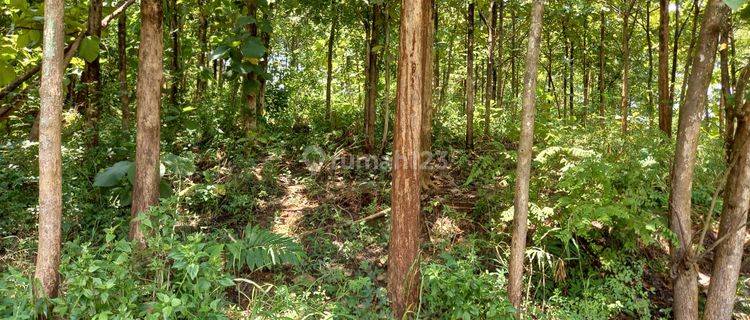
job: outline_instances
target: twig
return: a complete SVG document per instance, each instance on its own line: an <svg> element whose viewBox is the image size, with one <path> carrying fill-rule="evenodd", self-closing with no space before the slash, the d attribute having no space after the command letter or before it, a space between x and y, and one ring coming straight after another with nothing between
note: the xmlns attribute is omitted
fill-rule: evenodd
<svg viewBox="0 0 750 320"><path fill-rule="evenodd" d="M698 261L706 255L706 254L710 252L723 242L727 240L730 236L732 236L738 232L742 229L750 225L750 223L744 223L746 224L741 224L736 227L729 232L725 234L716 241L704 251L693 258L693 262L697 262Z"/></svg>
<svg viewBox="0 0 750 320"><path fill-rule="evenodd" d="M351 225L369 221L379 218L384 217L387 213L391 211L391 208L388 208L381 211L365 217L360 219L346 222L341 224L335 225L329 225L300 233L300 237L303 237L325 229L343 227Z"/></svg>

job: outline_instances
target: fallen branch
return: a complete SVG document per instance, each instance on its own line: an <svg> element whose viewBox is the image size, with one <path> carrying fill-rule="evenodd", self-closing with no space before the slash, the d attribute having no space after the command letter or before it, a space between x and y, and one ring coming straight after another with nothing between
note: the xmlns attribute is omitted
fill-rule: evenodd
<svg viewBox="0 0 750 320"><path fill-rule="evenodd" d="M8 94L18 88L22 84L38 73L41 69L41 62L25 72L0 90L0 100L4 99ZM64 68L68 65L77 51L83 39L87 33L87 30L81 30L78 34L75 40L66 48L64 60ZM122 14L127 8L135 2L135 0L127 0L119 6L109 15L107 17L103 18L101 23L102 29L106 28L110 21Z"/></svg>
<svg viewBox="0 0 750 320"><path fill-rule="evenodd" d="M360 223L369 221L383 217L392 210L388 208L381 211L365 217L360 219L346 222L341 224L335 225L329 225L300 233L300 238L317 232L323 230L333 228L337 228L344 227Z"/></svg>

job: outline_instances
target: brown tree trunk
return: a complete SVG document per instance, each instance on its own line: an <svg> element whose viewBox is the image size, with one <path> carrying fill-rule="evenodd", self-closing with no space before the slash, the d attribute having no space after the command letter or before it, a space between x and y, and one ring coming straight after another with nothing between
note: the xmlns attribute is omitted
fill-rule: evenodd
<svg viewBox="0 0 750 320"><path fill-rule="evenodd" d="M384 89L383 110L383 131L380 146L379 154L384 154L388 139L390 128L390 122L391 118L390 113L391 100L390 98L391 76L391 71L390 67L391 63L390 44L390 12L386 2L385 10L384 25L384 47L383 51L384 57L385 83Z"/></svg>
<svg viewBox="0 0 750 320"><path fill-rule="evenodd" d="M331 10L333 14L331 24L327 48L327 61L326 84L326 91L325 95L326 99L325 110L326 121L327 121L329 125L332 125L332 116L331 111L332 95L333 63L333 59L335 39L337 28L338 19L337 10L334 6L334 2L330 5L332 6Z"/></svg>
<svg viewBox="0 0 750 320"><path fill-rule="evenodd" d="M169 2L170 24L170 30L172 51L171 60L171 74L170 101L172 108L177 108L181 101L181 90L180 85L182 80L181 54L180 35L182 31L179 14L180 9L177 0L172 0Z"/></svg>
<svg viewBox="0 0 750 320"><path fill-rule="evenodd" d="M599 116L601 119L601 123L603 127L604 123L604 108L605 110L604 101L604 69L607 63L604 57L604 46L605 26L606 19L605 21L604 10L599 13Z"/></svg>
<svg viewBox="0 0 750 320"><path fill-rule="evenodd" d="M99 135L98 128L101 109L101 69L99 55L91 61L87 61L81 76L81 81L83 85L83 89L78 93L76 107L84 112L86 120L85 122L88 139L87 143L90 148L98 145ZM102 0L90 0L87 35L101 40Z"/></svg>
<svg viewBox="0 0 750 320"><path fill-rule="evenodd" d="M433 81L432 83L434 68L433 63L435 58L433 53L435 28L434 30L434 23L428 23L425 27L426 47L425 45L424 60L423 102L420 132L421 132L420 143L420 158L421 174L420 183L424 191L431 187L431 182L432 170L429 169L430 164L427 162L432 158L428 155L432 150L432 139L433 104ZM433 12L435 0L427 0L430 4L428 14L434 18Z"/></svg>
<svg viewBox="0 0 750 320"><path fill-rule="evenodd" d="M505 48L504 43L505 38L504 21L505 1L499 1L498 18L499 18L498 27L498 31L494 34L496 35L497 51L496 76L496 87L495 98L497 106L496 109L501 111L503 108L505 84L505 75L504 60L503 60Z"/></svg>
<svg viewBox="0 0 750 320"><path fill-rule="evenodd" d="M489 139L490 133L491 110L495 89L494 85L495 81L494 77L495 63L494 61L495 57L495 38L497 14L497 5L494 0L490 2L490 20L488 30L488 42L489 42L487 54L488 61L487 64L487 70L485 86L484 105L485 103L484 118L484 126L483 135Z"/></svg>
<svg viewBox="0 0 750 320"><path fill-rule="evenodd" d="M207 58L208 48L208 15L205 8L206 0L199 0L198 5L200 6L199 11L198 39L200 50L198 57L198 66L200 71L197 77L196 84L196 100L200 101L206 89L206 82L204 74L208 68Z"/></svg>
<svg viewBox="0 0 750 320"><path fill-rule="evenodd" d="M647 83L648 101L647 110L649 122L649 127L653 127L653 111L654 109L653 102L653 50L651 32L651 2L650 0L646 2L645 20L644 31L646 34L648 54L648 68Z"/></svg>
<svg viewBox="0 0 750 320"><path fill-rule="evenodd" d="M668 72L669 56L668 50L669 44L669 13L668 8L669 4L669 0L660 0L660 17L659 40L659 61L658 70L659 122L659 129L670 138L672 134L672 105L670 100L669 85L670 81Z"/></svg>
<svg viewBox="0 0 750 320"><path fill-rule="evenodd" d="M731 319L736 296L737 286L746 234L747 215L750 208L750 142L750 99L742 104L742 110L737 129L736 137L731 148L732 161L733 165L725 187L724 204L721 216L718 238L724 240L717 245L714 255L713 267L705 311L704 319ZM737 98L737 102L742 103L743 92ZM723 49L722 56L726 55L727 47ZM724 36L729 33L725 31Z"/></svg>
<svg viewBox="0 0 750 320"><path fill-rule="evenodd" d="M63 107L64 41L64 26L63 22L64 8L64 0L46 0L44 14L42 73L39 92L40 100L40 115L39 168L39 204L38 213L39 217L38 230L39 235L34 278L40 286L34 288L34 293L37 298L57 296L59 280L59 270L61 250L62 190L61 135L62 111Z"/></svg>
<svg viewBox="0 0 750 320"><path fill-rule="evenodd" d="M394 139L392 193L392 211L388 266L388 292L395 319L402 319L414 316L414 311L418 308L419 294L419 252L421 232L420 211L420 140L422 109L426 105L425 82L432 82L426 75L430 67L425 63L429 58L428 37L431 15L431 0L405 1L401 9L401 17L397 95L397 106Z"/></svg>
<svg viewBox="0 0 750 320"><path fill-rule="evenodd" d="M509 300L519 313L522 306L522 293L523 271L528 223L529 195L529 186L532 155L535 109L535 99L538 63L540 51L540 41L542 26L543 0L532 0L531 20L525 71L522 107L521 127L516 174L513 227L509 267L508 290Z"/></svg>
<svg viewBox="0 0 750 320"><path fill-rule="evenodd" d="M677 236L679 245L671 247L672 270L674 297L673 306L674 318L678 320L698 319L698 305L697 266L693 263L692 234L691 211L692 181L702 117L702 113L713 70L719 35L728 7L720 0L709 0L701 29L697 53L692 60L693 70L688 80L688 96L680 111L675 156L671 178L670 209L670 228Z"/></svg>
<svg viewBox="0 0 750 320"><path fill-rule="evenodd" d="M583 76L583 104L582 121L585 125L587 121L589 111L589 107L590 103L589 101L591 76L589 63L588 36L588 17L584 17L584 23L583 44L582 58Z"/></svg>
<svg viewBox="0 0 750 320"><path fill-rule="evenodd" d="M672 54L671 78L670 87L670 104L674 104L675 100L675 89L677 70L678 57L679 41L681 35L682 27L680 23L680 2L676 0L675 4L674 19L674 24Z"/></svg>
<svg viewBox="0 0 750 320"><path fill-rule="evenodd" d="M511 82L512 99L513 103L511 105L513 117L514 116L517 108L518 101L517 101L519 93L518 75L516 59L516 55L518 51L517 44L517 23L518 25L517 12L518 8L517 7L516 0L509 0L510 9L511 13L511 36L510 38L511 42L510 46Z"/></svg>
<svg viewBox="0 0 750 320"><path fill-rule="evenodd" d="M139 66L137 78L137 89L136 98L137 102L136 117L137 117L135 178L132 196L131 220L129 238L138 245L142 247L146 245L146 240L138 215L147 211L149 207L158 203L159 192L160 142L160 118L161 90L163 82L163 70L162 61L163 57L162 0L141 0L141 25L139 55Z"/></svg>
<svg viewBox="0 0 750 320"><path fill-rule="evenodd" d="M690 64L695 48L695 44L697 36L697 31L699 22L700 10L700 0L693 0L693 8L691 32L690 42L687 53L687 58L685 59L685 63L683 75L684 80L688 78L690 73ZM684 101L684 98L687 85L687 81L682 81L679 99L678 104L682 105Z"/></svg>
<svg viewBox="0 0 750 320"><path fill-rule="evenodd" d="M466 91L466 149L472 149L474 144L473 137L474 95L474 59L473 55L474 39L474 13L475 3L471 1L468 5L467 37L467 68Z"/></svg>
<svg viewBox="0 0 750 320"><path fill-rule="evenodd" d="M728 45L729 25L727 25L721 35L721 40L723 44L719 54L720 58L720 77L721 89L719 117L719 128L723 135L725 142L726 155L731 154L732 146L732 140L735 131L734 106L741 106L741 104L732 104L732 86L729 71L729 49ZM735 102L743 98L740 96L735 96ZM729 155L726 160L729 160Z"/></svg>
<svg viewBox="0 0 750 320"><path fill-rule="evenodd" d="M256 134L257 130L257 101L259 86L258 76L256 72L251 72L246 74L243 80L244 81L242 90L245 97L245 108L242 112L242 126L248 135ZM258 0L246 0L245 4L247 11L247 15L256 18L258 9ZM246 25L246 29L249 34L254 37L258 37L258 28L256 23L250 23Z"/></svg>
<svg viewBox="0 0 750 320"><path fill-rule="evenodd" d="M126 14L122 14L118 20L118 77L120 89L119 95L121 101L122 123L122 127L123 131L128 132L130 131L131 116L129 104L130 102L130 97L127 82L127 45L126 41L127 33L127 18Z"/></svg>
<svg viewBox="0 0 750 320"><path fill-rule="evenodd" d="M629 94L630 58L630 17L636 4L635 0L624 1L624 7L622 11L623 24L622 29L622 40L621 44L622 52L622 86L620 106L621 112L621 129L622 133L626 133L628 129L628 118L630 98Z"/></svg>
<svg viewBox="0 0 750 320"><path fill-rule="evenodd" d="M368 53L367 58L365 107L364 111L365 151L366 154L372 154L375 150L376 103L377 103L379 73L378 63L381 49L383 4L373 4L369 24L369 36L367 49Z"/></svg>

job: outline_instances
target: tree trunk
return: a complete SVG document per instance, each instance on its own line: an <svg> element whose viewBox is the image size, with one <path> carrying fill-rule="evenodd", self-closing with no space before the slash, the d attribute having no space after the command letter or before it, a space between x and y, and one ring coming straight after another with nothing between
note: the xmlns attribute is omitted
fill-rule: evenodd
<svg viewBox="0 0 750 320"><path fill-rule="evenodd" d="M669 42L669 13L668 8L669 4L669 0L660 0L660 17L659 40L659 61L658 70L659 122L659 129L670 138L672 134L672 105L670 100L669 85L670 81L668 72L669 56L668 50Z"/></svg>
<svg viewBox="0 0 750 320"><path fill-rule="evenodd" d="M630 56L630 22L629 22L632 11L636 3L635 0L630 0L623 3L625 4L622 12L623 23L622 30L622 40L621 44L622 52L622 86L620 106L621 112L621 129L622 133L626 133L628 129L628 118L630 98L629 93Z"/></svg>
<svg viewBox="0 0 750 320"><path fill-rule="evenodd" d="M746 233L747 214L750 207L750 142L750 99L742 104L742 110L738 125L736 137L731 148L732 166L725 188L724 203L718 235L719 239L726 238L717 245L714 256L713 267L705 311L704 319L731 319L736 296L737 284L741 265ZM737 102L742 103L743 92L737 96ZM727 46L722 51L722 56L726 56ZM724 36L729 33L725 31Z"/></svg>
<svg viewBox="0 0 750 320"><path fill-rule="evenodd" d="M650 0L646 2L645 22L644 29L646 34L648 54L648 68L647 83L648 91L647 89L648 97L647 95L648 101L647 110L649 122L649 127L653 127L653 112L654 110L653 101L653 50L651 32L651 2Z"/></svg>
<svg viewBox="0 0 750 320"><path fill-rule="evenodd" d="M83 85L83 89L78 94L77 99L77 108L85 113L85 118L86 130L88 137L87 143L89 147L97 146L99 137L98 127L101 110L101 69L99 55L91 61L87 61L81 76L81 81ZM101 39L102 0L90 0L87 35L96 38L97 40Z"/></svg>
<svg viewBox="0 0 750 320"><path fill-rule="evenodd" d="M676 0L675 5L674 30L673 34L672 59L671 73L670 94L670 105L674 104L675 100L675 87L677 71L679 40L681 33L682 29L680 23L680 2Z"/></svg>
<svg viewBox="0 0 750 320"><path fill-rule="evenodd" d="M386 2L386 6L384 9L385 14L384 19L384 47L383 51L384 57L385 80L383 106L383 132L381 140L379 153L380 155L384 154L388 139L391 118L390 113L391 100L390 99L391 75L391 71L390 64L391 66L390 42L390 12Z"/></svg>
<svg viewBox="0 0 750 320"><path fill-rule="evenodd" d="M568 58L569 70L568 68L569 85L568 89L569 91L568 96L569 94L569 109L570 117L573 118L575 117L574 106L574 59L574 44L572 40L573 39L569 39L569 50L570 50Z"/></svg>
<svg viewBox="0 0 750 320"><path fill-rule="evenodd" d="M518 21L517 16L517 9L516 0L509 0L510 9L511 13L511 42L510 47L511 81L512 100L513 102L511 105L512 110L512 114L515 116L518 101L517 101L519 93L518 86L518 76L516 59L517 47L517 25Z"/></svg>
<svg viewBox="0 0 750 320"><path fill-rule="evenodd" d="M692 242L691 203L693 174L696 158L696 153L700 131L702 113L713 70L719 35L728 7L720 0L709 0L701 29L697 53L692 60L693 70L688 80L688 96L680 111L675 156L671 177L670 210L670 228L677 236L679 245L671 248L672 270L674 297L673 305L674 319L681 320L698 318L698 304L697 267L693 261Z"/></svg>
<svg viewBox="0 0 750 320"><path fill-rule="evenodd" d="M473 127L474 105L474 59L473 55L474 37L474 13L475 3L471 2L468 6L467 37L467 68L466 91L466 149L473 149Z"/></svg>
<svg viewBox="0 0 750 320"><path fill-rule="evenodd" d="M169 2L170 24L170 32L172 44L171 69L170 103L172 108L178 108L181 101L181 90L180 86L182 77L181 56L181 47L180 42L181 26L179 14L180 9L177 0L172 0Z"/></svg>
<svg viewBox="0 0 750 320"><path fill-rule="evenodd" d="M497 14L497 6L494 0L490 2L490 20L488 30L488 42L489 42L487 54L487 58L488 58L484 100L485 104L484 117L484 129L483 133L485 138L489 138L490 134L491 110L495 89L494 85L495 81L494 77L495 63L494 61L495 57L494 53L495 51L495 38Z"/></svg>
<svg viewBox="0 0 750 320"><path fill-rule="evenodd" d="M532 5L530 30L526 60L526 69L524 77L524 88L523 92L521 128L515 186L513 227L509 267L508 290L509 299L515 308L520 310L522 303L523 268L526 244L529 202L529 186L532 155L535 109L537 70L540 51L540 41L542 25L543 7L543 0L533 0Z"/></svg>
<svg viewBox="0 0 750 320"><path fill-rule="evenodd" d="M266 107L265 95L267 82L265 76L268 70L269 57L271 53L271 33L263 31L260 31L261 42L265 48L263 56L259 63L262 73L258 78L259 83L258 94L258 100L256 106L256 116L259 121L263 121ZM273 13L274 3L270 3L267 11L264 11L264 15L263 20L271 22Z"/></svg>
<svg viewBox="0 0 750 320"><path fill-rule="evenodd" d="M123 131L128 132L130 131L131 116L130 107L129 109L130 97L127 82L127 44L126 40L127 34L127 18L126 14L122 14L118 20L118 78L120 89L119 95L121 101L122 123L122 127Z"/></svg>
<svg viewBox="0 0 750 320"><path fill-rule="evenodd" d="M583 76L583 106L582 121L585 125L587 121L589 111L589 104L590 84L591 78L589 62L588 39L588 17L584 17L584 23L583 44L582 58Z"/></svg>
<svg viewBox="0 0 750 320"><path fill-rule="evenodd" d="M243 90L242 90L245 97L245 108L242 112L243 129L250 135L257 133L257 101L259 86L258 76L256 72L250 72L244 76ZM258 4L258 0L246 0L245 4L247 11L247 15L257 19ZM254 37L258 37L258 27L256 23L250 23L246 25L246 29L249 34ZM295 59L291 58L292 62Z"/></svg>
<svg viewBox="0 0 750 320"><path fill-rule="evenodd" d="M421 174L420 183L423 190L429 189L431 185L432 170L429 169L430 164L428 163L431 158L429 155L432 150L432 144L433 98L433 81L432 83L434 69L433 65L434 61L433 49L435 41L434 34L435 34L434 23L428 23L425 27L425 31L426 43L424 55L424 61L423 102L421 124L420 130L421 134L420 141L420 158ZM430 4L428 12L431 18L435 18L432 12L435 0L427 0Z"/></svg>
<svg viewBox="0 0 750 320"><path fill-rule="evenodd" d="M378 67L379 53L382 49L381 44L382 26L383 4L373 4L369 24L369 36L367 49L368 53L367 58L365 109L364 108L365 150L365 154L372 154L375 150L375 134L376 112L377 95L378 91L379 69Z"/></svg>
<svg viewBox="0 0 750 320"><path fill-rule="evenodd" d="M141 27L139 53L139 66L137 78L137 106L136 113L137 121L136 146L135 179L132 196L131 220L129 238L142 248L147 244L138 215L147 211L149 207L158 203L159 192L160 144L160 115L161 89L163 81L163 68L162 63L163 55L162 2L158 0L141 0Z"/></svg>
<svg viewBox="0 0 750 320"><path fill-rule="evenodd" d="M684 67L683 78L686 79L689 77L690 71L690 64L695 48L695 44L697 36L697 28L699 23L700 9L700 0L694 0L693 3L694 8L692 16L692 21L690 42ZM684 101L684 98L687 85L687 81L683 81L681 85L680 95L678 103L682 105Z"/></svg>
<svg viewBox="0 0 750 320"><path fill-rule="evenodd" d="M605 21L604 10L599 11L599 116L601 119L601 123L603 127L605 122L604 117L604 108L605 110L604 101L604 69L607 63L604 57L604 36L606 35L605 30Z"/></svg>
<svg viewBox="0 0 750 320"><path fill-rule="evenodd" d="M199 10L199 22L197 35L200 48L198 59L199 74L198 74L196 82L196 101L201 101L205 90L206 90L206 80L204 75L208 70L207 56L208 52L208 14L205 7L206 3L206 0L198 0Z"/></svg>
<svg viewBox="0 0 750 320"><path fill-rule="evenodd" d="M337 11L334 6L334 2L330 5L332 6L331 10L333 14L329 36L327 48L327 62L326 85L326 91L325 98L326 96L325 112L326 120L330 126L332 123L332 117L331 110L332 96L333 62L334 46L338 20Z"/></svg>
<svg viewBox="0 0 750 320"><path fill-rule="evenodd" d="M63 103L64 47L64 26L63 22L64 8L64 0L45 0L43 42L42 74L39 92L40 100L39 183L39 204L38 213L39 217L38 230L39 235L34 278L40 286L34 288L34 294L37 298L57 296L58 291L61 248L62 190L61 128Z"/></svg>
<svg viewBox="0 0 750 320"><path fill-rule="evenodd" d="M498 47L497 51L496 76L496 83L499 82L496 86L495 99L497 105L496 109L501 110L503 109L505 82L505 77L504 60L503 60L505 48L504 43L505 38L504 21L505 1L499 1L498 18L499 18L498 27L498 31L495 33L497 46Z"/></svg>
<svg viewBox="0 0 750 320"><path fill-rule="evenodd" d="M426 103L425 82L431 82L430 78L426 77L428 65L425 63L429 58L428 28L430 24L431 0L403 2L401 16L397 94L397 107L394 137L392 211L388 266L388 292L395 319L402 319L413 316L419 302L419 258L421 225L420 218L420 141L422 109Z"/></svg>
<svg viewBox="0 0 750 320"><path fill-rule="evenodd" d="M722 32L721 37L722 47L719 54L720 58L720 77L721 89L719 117L719 127L724 137L727 160L729 160L732 149L732 140L735 131L734 106L741 106L741 104L732 104L732 86L729 71L729 49L728 45L729 25L727 25ZM741 100L742 96L735 96L735 100Z"/></svg>

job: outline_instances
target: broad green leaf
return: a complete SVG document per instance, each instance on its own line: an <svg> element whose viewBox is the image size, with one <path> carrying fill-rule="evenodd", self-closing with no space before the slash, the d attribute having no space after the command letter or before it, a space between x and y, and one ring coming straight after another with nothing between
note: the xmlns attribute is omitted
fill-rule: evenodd
<svg viewBox="0 0 750 320"><path fill-rule="evenodd" d="M3 63L0 63L0 85L4 86L12 81L16 78L16 74L15 70L11 67Z"/></svg>
<svg viewBox="0 0 750 320"><path fill-rule="evenodd" d="M112 187L118 185L120 180L127 175L129 170L134 167L134 163L130 161L120 161L112 166L103 170L96 175L93 186L98 187Z"/></svg>
<svg viewBox="0 0 750 320"><path fill-rule="evenodd" d="M229 47L225 46L222 45L213 50L213 52L211 54L210 60L214 60L219 59L224 57L230 49Z"/></svg>
<svg viewBox="0 0 750 320"><path fill-rule="evenodd" d="M250 16L242 16L238 18L236 22L236 27L239 28L243 27L249 24L254 24L256 23L256 19L254 17Z"/></svg>
<svg viewBox="0 0 750 320"><path fill-rule="evenodd" d="M79 51L79 56L88 62L90 62L97 58L99 54L99 38L92 36L84 38L80 46Z"/></svg>
<svg viewBox="0 0 750 320"><path fill-rule="evenodd" d="M243 45L241 49L243 56L247 57L260 58L265 54L265 48L257 37L252 37L246 41Z"/></svg>

